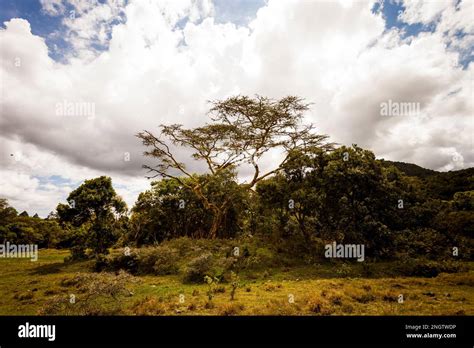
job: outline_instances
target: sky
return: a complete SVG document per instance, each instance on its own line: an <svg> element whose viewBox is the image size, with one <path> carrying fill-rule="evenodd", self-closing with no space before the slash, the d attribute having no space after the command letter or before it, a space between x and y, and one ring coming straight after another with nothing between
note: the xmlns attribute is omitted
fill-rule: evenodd
<svg viewBox="0 0 474 348"><path fill-rule="evenodd" d="M314 123L320 133L328 134L331 141L347 145L355 144L373 151L378 158L415 163L423 167L443 171L473 167L474 162L473 141L474 119L473 92L474 0L421 1L215 0L21 0L0 0L0 195L19 211L46 216L85 180L102 175L111 176L116 190L131 208L139 193L151 186L142 165L151 161L142 156L143 146L135 134L145 129L156 133L160 124L181 123L190 128L207 123L208 101L239 95L262 95L275 98L296 94L312 104L304 120ZM392 108L389 116L381 112L382 106L398 104L416 105L416 113L399 115ZM179 155L191 170L199 172L202 168L182 150ZM263 162L269 167L277 160L278 154L273 154Z"/></svg>

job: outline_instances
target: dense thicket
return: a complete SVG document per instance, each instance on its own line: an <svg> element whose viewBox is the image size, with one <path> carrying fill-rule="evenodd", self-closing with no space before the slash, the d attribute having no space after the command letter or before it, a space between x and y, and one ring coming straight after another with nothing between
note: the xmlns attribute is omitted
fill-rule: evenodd
<svg viewBox="0 0 474 348"><path fill-rule="evenodd" d="M474 227L474 192L472 188L473 169L426 175L407 175L399 169L400 165L388 165L388 161L377 161L372 152L354 146L339 148L331 151L317 150L311 153L293 152L280 172L260 182L252 192L242 188L232 171L224 171L218 176L196 176L195 180L206 180L206 195L216 202L226 199L230 201L217 237L225 239L248 235L263 239L290 253L299 254L321 254L323 244L335 241L339 243L364 243L368 256L387 258L426 257L436 258L452 255L453 246L459 248L459 258L472 258ZM212 223L212 214L189 188L172 179L165 179L153 182L150 190L141 193L129 214L125 216L125 205L113 190L110 178L101 177L86 182L70 194L67 204L59 204L57 212L44 219L29 216L26 212L20 214L3 199L0 200L0 243L38 244L40 248L62 247L73 248L76 253L83 256L86 246L102 254L112 245L133 246L151 245L179 237L206 238ZM452 192L460 188L450 199L445 199L445 192ZM443 190L431 189L439 186L444 182ZM449 182L443 178L457 178Z"/></svg>
<svg viewBox="0 0 474 348"><path fill-rule="evenodd" d="M262 233L271 233L285 239L301 240L301 244L309 251L322 242L335 241L339 243L365 244L368 255L379 257L435 257L452 256L454 246L458 248L466 258L471 257L473 248L474 191L455 192L451 200L443 200L443 195L427 190L429 178L439 178L435 174L424 180L406 175L394 166L376 160L372 152L354 146L350 148L342 147L330 152L319 151L311 155L294 154L281 173L257 185L259 201L259 216L263 217L258 230ZM473 176L466 176L466 170L461 173L449 173L453 177L464 177L462 188L470 188L467 183ZM445 190L453 190L458 187L459 182L454 182L451 187L448 182Z"/></svg>

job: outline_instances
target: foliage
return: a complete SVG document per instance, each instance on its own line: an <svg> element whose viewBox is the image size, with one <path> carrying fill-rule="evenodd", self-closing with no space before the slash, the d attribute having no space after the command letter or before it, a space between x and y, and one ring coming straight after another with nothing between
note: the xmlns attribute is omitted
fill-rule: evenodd
<svg viewBox="0 0 474 348"><path fill-rule="evenodd" d="M240 283L240 279L238 275L235 272L231 271L231 276L230 280L231 288L230 299L232 302L235 298L235 295L237 288L241 286Z"/></svg>
<svg viewBox="0 0 474 348"><path fill-rule="evenodd" d="M127 235L127 241L139 245L145 245L160 242L164 240L183 236L196 237L206 237L211 226L213 217L210 211L206 209L201 200L187 187L172 179L165 179L152 183L152 189L140 194L136 203L132 210L132 215L130 219L130 230ZM248 198L246 192L236 183L233 175L229 172L222 172L218 175L210 176L196 176L196 180L208 182L202 190L213 202L221 202L228 200L225 216L220 224L222 228L217 231L217 236L223 238L234 237L240 230L241 222ZM181 178L184 183L191 184L191 178Z"/></svg>
<svg viewBox="0 0 474 348"><path fill-rule="evenodd" d="M37 244L39 248L62 248L69 237L69 231L62 229L55 219L42 219L37 216L31 217L25 212L19 215L15 209L9 206L7 200L0 198L0 245L9 242L15 244Z"/></svg>
<svg viewBox="0 0 474 348"><path fill-rule="evenodd" d="M186 283L198 283L203 282L205 277L209 277L213 264L213 257L211 253L206 253L197 257L190 262L187 267L183 281Z"/></svg>
<svg viewBox="0 0 474 348"><path fill-rule="evenodd" d="M366 258L371 262L388 259L471 260L474 255L474 168L442 173L407 163L377 160L372 152L356 145L339 147L327 142L327 136L318 134L312 124L303 124L304 113L310 108L301 98L290 96L275 100L259 96L254 97L239 96L213 102L209 113L211 122L189 130L180 125L162 125L159 138L147 131L137 134L147 149L145 154L158 160L157 166L147 166L151 176L162 179L151 184L151 189L140 194L129 219L125 203L115 192L110 178L104 176L86 181L68 195L67 204L59 204L56 212L45 219L18 212L0 198L0 242L35 243L41 248L71 248L70 260L80 260L91 252L97 257L96 270L126 270L133 274L184 274L184 282L201 282L206 275L229 281L229 272L320 263L324 258L324 248L327 243L364 244ZM192 157L208 168L205 174L193 174L176 157L177 147L191 152ZM143 249L128 255L104 256L112 246L131 246ZM407 274L436 274L431 264L427 266L405 267ZM263 166L267 155L279 151L283 154L281 161ZM238 240L240 255L232 254ZM204 242L205 238L217 240L209 245ZM345 275L345 266L340 266L340 274Z"/></svg>
<svg viewBox="0 0 474 348"><path fill-rule="evenodd" d="M207 179L217 177L226 172L236 176L236 171L241 164L249 165L253 170L252 178L241 187L251 191L255 185L265 178L281 170L291 152L297 150L302 152L318 148L329 148L332 144L324 144L328 136L316 134L312 124L302 126L303 117L309 106L301 98L290 96L277 100L258 96L251 98L244 96L239 96L212 102L211 115L211 123L189 130L178 124L161 126L161 135L157 137L147 130L136 135L148 149L144 154L157 159L159 163L154 166L144 165L154 177L170 178L192 191L212 216L212 222L207 237L216 238L228 212L228 206L234 197L225 194L222 200L216 201L206 191L209 180L202 180L189 172L184 163L180 162L175 153L171 150L171 146L182 147L190 150L194 159L203 163L208 169ZM270 151L282 149L288 155L278 164L266 172L262 172L261 163L264 155ZM181 178L186 177L188 182Z"/></svg>
<svg viewBox="0 0 474 348"><path fill-rule="evenodd" d="M391 242L389 225L395 226L399 218L397 210L398 199L409 200L409 196L403 193L399 184L388 180L388 175L376 161L374 155L369 151L354 146L350 148L341 147L331 152L317 151L310 154L292 153L282 174L268 180L256 187L267 212L272 212L283 236L294 238L302 235L305 246L311 246L315 237L346 243L365 243L366 247L373 255L382 256L390 252Z"/></svg>
<svg viewBox="0 0 474 348"><path fill-rule="evenodd" d="M474 168L469 168L455 171L443 172L438 172L420 167L416 165L408 163L400 162L382 161L383 165L388 166L394 166L407 175L420 178L424 189L431 198L436 198L445 200L449 200L453 199L454 194L458 192L469 191L474 190Z"/></svg>
<svg viewBox="0 0 474 348"><path fill-rule="evenodd" d="M109 248L117 241L119 237L117 233L121 228L124 223L123 218L127 210L126 203L116 194L109 177L102 176L98 178L87 180L80 186L69 194L67 199L68 205L60 203L57 207L57 212L60 222L65 225L68 224L75 227L86 227L88 233L84 241L80 238L77 239L75 245L84 245L91 248L96 256L107 253Z"/></svg>
<svg viewBox="0 0 474 348"><path fill-rule="evenodd" d="M398 261L398 265L395 267L398 273L404 276L427 277L435 277L442 272L447 273L456 273L464 270L463 265L457 262L451 260L445 261L437 261L422 259L406 259Z"/></svg>
<svg viewBox="0 0 474 348"><path fill-rule="evenodd" d="M216 277L211 277L207 275L203 277L204 282L208 285L208 289L206 293L208 297L209 302L210 301L212 300L215 293L216 293L216 289L218 282L219 284L219 279Z"/></svg>

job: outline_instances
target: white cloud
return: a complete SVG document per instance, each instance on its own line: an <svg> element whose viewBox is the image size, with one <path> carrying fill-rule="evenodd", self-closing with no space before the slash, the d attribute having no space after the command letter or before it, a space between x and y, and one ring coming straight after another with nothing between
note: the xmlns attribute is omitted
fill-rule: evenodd
<svg viewBox="0 0 474 348"><path fill-rule="evenodd" d="M421 14L419 6L407 7L406 21L427 22L439 17L438 30L403 39L399 30L386 31L382 15L371 12L371 2L268 1L248 27L215 23L212 4L206 1L132 1L124 8L111 1L95 6L76 0L69 2L79 14L76 20L64 19L67 36L76 52L66 64L55 63L49 56L44 39L32 34L28 22L21 19L12 19L0 33L2 45L1 73L3 78L0 125L2 145L8 144L6 153L21 149L28 159L19 176L8 155L1 158L3 181L0 192L13 200L15 206L43 212L52 210L60 199L64 199L72 184L54 187L39 182L37 178L60 175L75 184L87 178L105 174L111 176L119 192L132 204L138 192L148 186L141 165L145 160L141 155L143 148L134 134L144 129L155 131L160 123L183 123L188 126L196 126L206 121L207 101L239 93L252 95L257 93L273 97L296 93L314 104L308 118L333 140L346 144L354 143L372 149L379 157L416 163L429 168L447 170L473 166L472 137L473 126L472 81L473 64L464 70L458 65L459 52L446 44L448 39L468 50L471 46L465 37L457 39L454 30L447 39L446 29L462 28L467 34L473 27L458 11L469 11L469 5L447 5L441 12L434 7ZM389 99L401 102L419 102L422 114L415 117L380 117L380 103ZM64 101L94 103L95 118L55 115L55 105ZM200 168L183 153L182 157L195 171ZM109 47L103 51L90 49L96 42ZM183 29L176 24L186 17L190 19ZM118 13L127 21L113 22ZM124 161L124 152L130 152L131 161ZM22 65L14 66L18 57Z"/></svg>
<svg viewBox="0 0 474 348"><path fill-rule="evenodd" d="M440 18L443 11L454 6L456 1L454 0L437 1L435 0L422 1L416 0L404 0L403 3L406 9L401 13L399 14L398 18L403 21L409 24L413 24L418 23L428 24Z"/></svg>
<svg viewBox="0 0 474 348"><path fill-rule="evenodd" d="M65 6L63 2L63 0L40 0L41 6L42 6L42 10L47 14L51 16L56 16L61 15L63 14L65 10Z"/></svg>

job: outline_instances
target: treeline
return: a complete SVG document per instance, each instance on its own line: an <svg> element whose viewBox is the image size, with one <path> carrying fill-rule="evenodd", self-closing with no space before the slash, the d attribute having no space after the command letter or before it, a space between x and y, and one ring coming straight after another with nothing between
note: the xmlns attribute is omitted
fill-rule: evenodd
<svg viewBox="0 0 474 348"><path fill-rule="evenodd" d="M146 149L144 154L156 163L144 165L151 179L155 179L150 190L140 194L134 207L129 211L124 202L115 192L110 178L103 177L87 180L69 195L66 204L61 203L47 221L18 215L3 202L0 241L32 241L46 247L71 247L75 258L86 257L86 248L97 257L107 253L111 246L140 246L157 244L163 241L180 237L224 239L252 236L262 239L284 251L298 256L321 257L326 243L365 244L366 256L375 258L446 257L472 258L474 227L474 168L456 172L438 173L411 164L376 160L373 153L357 146L347 147L328 142L329 136L317 133L315 125L304 123L309 104L297 96L289 96L276 100L261 96L250 97L241 95L211 102L209 113L210 121L196 128L185 128L182 124L161 125L158 136L146 130L136 134ZM177 157L178 149L183 149L207 168L207 175L192 174ZM263 165L264 155L276 150L284 155L280 160ZM243 164L251 167L250 179L243 183L237 181Z"/></svg>
<svg viewBox="0 0 474 348"><path fill-rule="evenodd" d="M26 211L19 214L14 208L9 206L6 199L0 198L0 245L8 241L12 243L21 244L37 244L39 248L47 248L68 247L68 234L62 229L57 220L53 217L45 219L39 218L37 213L31 218Z"/></svg>
<svg viewBox="0 0 474 348"><path fill-rule="evenodd" d="M435 187L428 178L424 180L406 175L396 167L375 159L373 152L354 147L340 147L332 151L318 151L312 154L293 153L281 172L257 184L256 189L249 192L239 186L231 175L216 178L212 185L208 186L210 197L217 203L231 196L231 203L227 209L224 222L218 232L220 238L233 238L243 234L263 237L295 253L322 253L323 246L328 242L365 244L369 256L387 258L411 255L433 257L452 256L454 247L466 258L472 257L472 237L474 230L474 193L471 189L472 174L466 175L470 171L462 171L464 186L455 181L447 183L443 190L462 189L447 201L442 194L436 195L426 187ZM180 185L174 179L166 179L153 183L151 190L141 194L132 210L129 233L125 237L126 242L137 246L146 245L181 236L205 237L212 220L212 216L189 189Z"/></svg>
<svg viewBox="0 0 474 348"><path fill-rule="evenodd" d="M216 236L222 239L237 238L244 235L263 239L295 255L323 254L323 246L329 242L365 244L367 257L384 258L427 257L435 258L452 256L454 248L458 248L459 258L472 258L474 227L474 192L472 188L473 169L426 175L406 175L402 166L376 159L373 153L356 146L343 147L328 151L319 150L312 153L293 152L281 171L259 182L253 190L248 190L238 183L235 173L231 170L222 171L219 175L196 175L196 180L205 182L203 195L216 204L228 201ZM74 258L86 257L86 248L96 255L106 254L109 248L115 246L137 247L158 244L163 241L185 236L195 238L207 238L213 222L213 214L186 184L186 178L181 182L171 178L154 181L149 190L140 194L135 205L129 210L113 188L111 178L102 177L88 180L68 196L68 204L59 204L56 211L45 219L30 217L25 213L19 214L4 199L0 200L0 242L34 243L43 248L72 248ZM452 192L447 200L447 192Z"/></svg>

